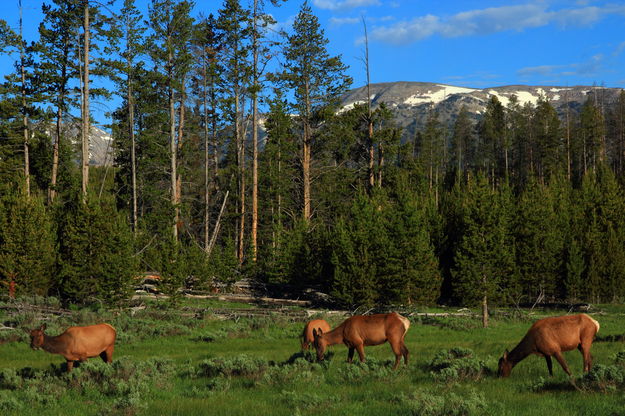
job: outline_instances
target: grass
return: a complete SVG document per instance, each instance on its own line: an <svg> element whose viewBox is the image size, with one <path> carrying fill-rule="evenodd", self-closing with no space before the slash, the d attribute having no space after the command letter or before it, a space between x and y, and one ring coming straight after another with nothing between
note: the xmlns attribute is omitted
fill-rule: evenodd
<svg viewBox="0 0 625 416"><path fill-rule="evenodd" d="M554 362L554 377L550 379L543 357L531 356L515 367L510 378L503 380L494 377L497 361L504 349L514 347L536 318L566 313L561 311L536 311L531 317L525 313L514 319L502 314L494 316L490 328L482 329L478 318L414 319L405 341L410 351L410 364L391 372L393 355L388 344L366 348L367 364L346 364L347 349L341 345L330 347L330 358L321 365L306 360L299 351L298 336L304 324L279 317L220 321L208 315L197 318L180 317L150 305L132 318L105 313L105 318L126 331L116 344L114 372L94 358L68 376L61 372L62 357L30 349L25 341L0 344L0 370L30 374L19 391L0 387L0 410L5 414L95 415L100 414L153 415L310 415L322 413L334 415L540 415L562 413L573 415L608 415L625 413L625 388L620 384L610 390L576 390L558 364ZM625 350L625 345L616 337L625 333L624 308L610 305L592 316L601 323L600 338L593 345L594 364L614 366L617 353ZM433 358L444 356L441 352L453 348L466 349L488 369L478 378L440 378L431 373ZM582 377L582 360L579 351L570 351L564 355L574 376ZM52 334L71 323L61 317L48 325ZM221 369L219 373L201 373L202 365ZM86 312L80 315L81 322L98 319ZM55 401L46 401L50 391L54 392ZM233 307L212 304L216 308ZM331 324L340 323L333 317Z"/></svg>

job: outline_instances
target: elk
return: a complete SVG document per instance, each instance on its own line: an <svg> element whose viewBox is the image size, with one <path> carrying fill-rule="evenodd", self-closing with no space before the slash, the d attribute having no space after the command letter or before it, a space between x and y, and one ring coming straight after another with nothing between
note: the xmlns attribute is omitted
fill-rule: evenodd
<svg viewBox="0 0 625 416"><path fill-rule="evenodd" d="M315 319L317 320L312 320L307 323L304 328L301 335L301 346L302 350L308 350L310 345L314 342L313 330L316 329L323 332L329 332L331 329L330 325L323 319Z"/></svg>
<svg viewBox="0 0 625 416"><path fill-rule="evenodd" d="M499 361L498 370L499 377L508 377L514 366L531 354L536 354L545 358L550 376L553 376L551 356L555 358L570 378L571 373L561 352L579 349L583 357L583 372L590 371L592 364L592 357L590 351L594 338L600 327L598 322L585 314L551 317L539 320L534 323L520 342L511 352L505 351Z"/></svg>
<svg viewBox="0 0 625 416"><path fill-rule="evenodd" d="M105 363L111 363L114 349L114 345L116 338L116 331L110 324L101 324L79 327L77 326L68 328L65 332L57 336L49 336L45 334L46 324L42 324L39 328L28 331L31 339L30 345L33 350L42 349L50 353L62 355L67 360L67 372L71 372L75 361L84 361L89 358L100 356Z"/></svg>
<svg viewBox="0 0 625 416"><path fill-rule="evenodd" d="M325 333L321 330L313 329L314 346L316 350L318 360L322 362L327 346L343 343L348 347L348 363L352 362L355 350L358 351L360 361L365 362L364 347L379 345L388 341L396 357L393 369L397 369L402 356L407 366L409 353L404 341L404 337L410 326L410 320L394 312L386 314L377 314L366 316L354 316L349 318L332 331Z"/></svg>

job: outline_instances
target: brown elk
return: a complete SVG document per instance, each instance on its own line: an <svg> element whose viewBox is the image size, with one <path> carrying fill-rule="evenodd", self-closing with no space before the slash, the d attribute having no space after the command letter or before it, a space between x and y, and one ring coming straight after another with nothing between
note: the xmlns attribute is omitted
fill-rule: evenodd
<svg viewBox="0 0 625 416"><path fill-rule="evenodd" d="M531 354L534 354L545 357L550 376L553 376L551 357L555 357L570 378L571 373L561 352L579 349L583 357L583 370L586 372L590 371L592 364L592 358L590 351L594 338L600 327L598 322L585 314L567 316L552 317L539 320L535 322L521 341L511 352L505 351L503 357L499 360L498 373L499 377L508 377L514 366Z"/></svg>
<svg viewBox="0 0 625 416"><path fill-rule="evenodd" d="M361 363L365 361L364 347L378 345L389 342L396 358L393 369L397 368L403 355L406 366L408 362L409 352L405 345L404 338L410 326L409 320L397 313L393 313L364 316L354 316L349 318L332 331L325 333L320 330L313 329L314 344L319 362L323 360L327 346L343 343L348 347L348 362L352 362L355 350L357 349Z"/></svg>
<svg viewBox="0 0 625 416"><path fill-rule="evenodd" d="M310 344L314 342L313 329L320 330L323 332L329 332L331 329L330 325L325 320L321 319L315 319L317 320L312 320L307 323L304 328L301 335L301 346L302 350L308 350L310 345Z"/></svg>
<svg viewBox="0 0 625 416"><path fill-rule="evenodd" d="M116 330L111 326L107 324L101 324L79 327L71 327L61 334L57 336L49 336L45 334L46 324L42 324L40 328L34 329L29 332L31 340L30 345L32 349L42 349L50 353L63 355L67 362L67 372L71 371L75 361L84 361L89 358L99 356L107 363L111 363L114 349L114 345L116 337Z"/></svg>

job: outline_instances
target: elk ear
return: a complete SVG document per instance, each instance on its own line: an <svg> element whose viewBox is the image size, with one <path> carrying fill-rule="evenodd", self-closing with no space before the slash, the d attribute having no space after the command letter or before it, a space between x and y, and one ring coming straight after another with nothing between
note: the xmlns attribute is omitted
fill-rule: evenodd
<svg viewBox="0 0 625 416"><path fill-rule="evenodd" d="M316 329L313 328L312 333L314 338L317 338L319 336Z"/></svg>
<svg viewBox="0 0 625 416"><path fill-rule="evenodd" d="M41 325L40 329L41 331L45 331L47 327L47 324L45 323Z"/></svg>
<svg viewBox="0 0 625 416"><path fill-rule="evenodd" d="M504 360L507 360L508 354L509 352L507 348L504 352L503 356Z"/></svg>

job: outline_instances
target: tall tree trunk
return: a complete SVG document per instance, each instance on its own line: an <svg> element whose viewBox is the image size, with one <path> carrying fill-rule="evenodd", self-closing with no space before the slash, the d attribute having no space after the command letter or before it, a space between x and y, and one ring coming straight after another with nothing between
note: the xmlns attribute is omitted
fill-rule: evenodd
<svg viewBox="0 0 625 416"><path fill-rule="evenodd" d="M382 142L380 142L378 146L378 182L377 184L378 188L382 188L383 180L383 168L385 161L384 147Z"/></svg>
<svg viewBox="0 0 625 416"><path fill-rule="evenodd" d="M170 194L171 201L174 211L172 234L174 241L178 240L179 207L177 197L177 152L176 139L175 116L175 107L173 81L172 66L173 59L172 52L169 50L168 59L168 82L169 86L168 97L169 104L170 132L170 175L171 185ZM170 44L171 40L167 42Z"/></svg>
<svg viewBox="0 0 625 416"><path fill-rule="evenodd" d="M88 0L83 0L84 10L84 21L83 25L84 33L84 59L83 88L82 141L82 192L83 202L86 201L89 178L89 146L90 124L90 104L89 97L90 91L89 87L90 67L90 59L89 55L90 43L90 24L89 5Z"/></svg>
<svg viewBox="0 0 625 416"><path fill-rule="evenodd" d="M56 196L57 179L59 162L59 150L61 138L61 128L63 112L62 109L62 97L57 107L57 117L55 129L56 129L56 135L53 147L53 155L52 166L51 179L50 184L48 190L48 202L53 203Z"/></svg>
<svg viewBox="0 0 625 416"><path fill-rule="evenodd" d="M239 170L239 196L240 210L239 227L238 244L237 257L240 265L242 265L244 259L245 217L246 213L245 200L245 139L242 134L242 117L240 114L240 97L238 91L235 95L235 131L237 146Z"/></svg>
<svg viewBox="0 0 625 416"><path fill-rule="evenodd" d="M206 253L208 254L209 244L209 221L210 217L209 212L210 194L209 161L209 126L208 111L207 88L207 58L206 49L204 48L203 52L204 54L202 62L203 85L203 89L202 93L204 114L203 113L204 129L204 248Z"/></svg>
<svg viewBox="0 0 625 416"><path fill-rule="evenodd" d="M565 95L566 109L566 139L567 173L567 177L570 182L571 179L571 156L570 133L570 110L568 98L568 89Z"/></svg>
<svg viewBox="0 0 625 416"><path fill-rule="evenodd" d="M181 89L179 107L179 114L178 127L177 140L176 153L180 156L184 142L183 138L185 121L185 105L186 97L185 80L182 78ZM177 166L176 173L177 173L176 182L176 200L179 207L182 199L182 192L181 169ZM177 165L181 163L180 158L177 157ZM181 222L179 217L179 224Z"/></svg>
<svg viewBox="0 0 625 416"><path fill-rule="evenodd" d="M258 12L258 0L254 0L253 9L253 42L252 46L253 52L253 87L252 98L253 102L252 115L252 144L253 148L252 167L252 213L251 236L251 261L256 264L257 252L257 239L258 217L258 130L257 126L258 122L258 95L259 85L258 62L258 30L257 26Z"/></svg>
<svg viewBox="0 0 625 416"><path fill-rule="evenodd" d="M488 301L488 300L486 295L484 295L482 301L482 323L484 328L487 328L489 325Z"/></svg>
<svg viewBox="0 0 625 416"><path fill-rule="evenodd" d="M311 161L311 153L312 135L310 123L311 108L309 90L308 80L305 85L305 96L306 114L304 115L303 126L302 164L303 194L303 220L307 223L309 223L311 216L311 193L310 189L311 183L310 169Z"/></svg>
<svg viewBox="0 0 625 416"><path fill-rule="evenodd" d="M24 44L23 37L22 0L19 0L19 31L20 53L21 90L23 121L23 135L24 139L23 143L24 157L24 183L26 196L30 198L30 178L29 155L29 140L28 117L28 113L26 104L25 67Z"/></svg>
<svg viewBox="0 0 625 416"><path fill-rule="evenodd" d="M129 56L127 59L128 74L127 79L127 94L128 116L128 131L130 140L131 152L131 175L132 197L132 229L135 237L138 231L138 200L137 196L136 147L134 112L135 108L134 108L132 68L133 64ZM131 37L127 31L126 37Z"/></svg>
<svg viewBox="0 0 625 416"><path fill-rule="evenodd" d="M368 135L368 158L369 156L368 166L369 188L372 189L375 184L375 175L374 168L375 162L374 139L374 125L372 115L372 107L370 87L370 74L369 59L368 38L366 22L363 15L362 19L365 38L365 65L367 81L367 113Z"/></svg>

